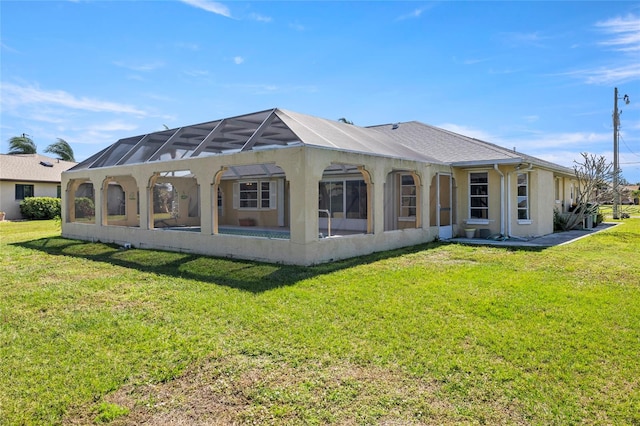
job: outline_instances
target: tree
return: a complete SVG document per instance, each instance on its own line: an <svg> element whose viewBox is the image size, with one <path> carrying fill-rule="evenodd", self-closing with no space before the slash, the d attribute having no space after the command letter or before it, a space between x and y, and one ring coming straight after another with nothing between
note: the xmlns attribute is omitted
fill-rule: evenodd
<svg viewBox="0 0 640 426"><path fill-rule="evenodd" d="M613 168L611 163L607 162L606 158L602 156L598 157L592 154L582 153L582 162L575 161L574 171L578 184L575 203L571 208L571 214L562 225L563 230L568 230L576 228L582 224L586 216L598 213L599 204L602 200L611 199L611 193L616 190L610 185L613 177Z"/></svg>
<svg viewBox="0 0 640 426"><path fill-rule="evenodd" d="M351 124L351 125L355 124L353 122L349 120L344 117L342 117L338 119L338 121L346 124Z"/></svg>
<svg viewBox="0 0 640 426"><path fill-rule="evenodd" d="M45 152L50 153L57 155L60 160L67 161L75 162L73 150L71 147L64 139L58 138L56 142L46 147Z"/></svg>
<svg viewBox="0 0 640 426"><path fill-rule="evenodd" d="M16 136L9 139L9 150L8 154L12 155L21 154L34 154L37 152L37 148L33 140L24 133L20 136Z"/></svg>

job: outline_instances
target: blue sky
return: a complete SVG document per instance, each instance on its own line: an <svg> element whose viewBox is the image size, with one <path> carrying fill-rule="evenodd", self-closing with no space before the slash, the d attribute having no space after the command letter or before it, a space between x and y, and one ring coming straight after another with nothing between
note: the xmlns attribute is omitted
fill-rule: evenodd
<svg viewBox="0 0 640 426"><path fill-rule="evenodd" d="M165 1L0 1L1 26L1 77L0 152L8 152L8 138L26 133L34 139L40 151L60 137L71 143L79 161L124 137L278 107L331 119L345 117L360 126L416 120L508 147L571 167L583 151L612 158L614 86L632 99L628 106L621 101L620 161L625 179L640 183L640 2L591 1L539 2L416 2L326 2L294 1L214 2L205 0Z"/></svg>

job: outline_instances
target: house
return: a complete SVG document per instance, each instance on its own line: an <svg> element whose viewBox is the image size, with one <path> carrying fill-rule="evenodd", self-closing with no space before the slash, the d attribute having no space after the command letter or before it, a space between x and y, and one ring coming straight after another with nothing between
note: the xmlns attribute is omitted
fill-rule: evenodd
<svg viewBox="0 0 640 426"><path fill-rule="evenodd" d="M640 185L623 185L621 191L621 204L628 205L634 205L632 204L638 205L640 202L640 200L637 194L640 190Z"/></svg>
<svg viewBox="0 0 640 426"><path fill-rule="evenodd" d="M20 202L26 197L61 197L61 176L62 172L72 167L78 163L64 161L37 154L0 154L0 210L6 213L5 219L10 220L21 219Z"/></svg>
<svg viewBox="0 0 640 426"><path fill-rule="evenodd" d="M554 208L564 213L574 200L576 185L572 170L522 153L414 121L368 127L361 127L275 108L264 111L121 139L63 174L63 237L110 242L134 246L292 264L309 265L462 235L471 229L479 237L499 234L517 237L537 236L553 233Z"/></svg>

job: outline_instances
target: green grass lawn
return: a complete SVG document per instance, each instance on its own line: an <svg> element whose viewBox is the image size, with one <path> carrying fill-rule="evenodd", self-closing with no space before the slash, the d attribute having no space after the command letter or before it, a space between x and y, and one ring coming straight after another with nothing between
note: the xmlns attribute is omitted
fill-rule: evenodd
<svg viewBox="0 0 640 426"><path fill-rule="evenodd" d="M619 213L625 213L629 214L633 218L640 218L640 206L636 205L619 205ZM606 220L611 220L613 215L613 205L600 205L599 210L604 216Z"/></svg>
<svg viewBox="0 0 640 426"><path fill-rule="evenodd" d="M147 250L123 250L111 245L63 239L55 221L0 223L0 425L48 424L304 424L640 424L640 272L637 265L640 246L640 219L629 219L621 225L564 246L541 250L517 250L436 243L308 268L266 264Z"/></svg>

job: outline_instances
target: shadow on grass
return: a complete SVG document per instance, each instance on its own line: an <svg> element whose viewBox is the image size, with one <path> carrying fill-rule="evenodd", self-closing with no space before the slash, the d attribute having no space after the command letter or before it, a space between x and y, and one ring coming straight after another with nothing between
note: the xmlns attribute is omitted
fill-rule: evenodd
<svg viewBox="0 0 640 426"><path fill-rule="evenodd" d="M439 247L447 243L435 242L367 255L308 267L266 263L165 251L146 249L133 249L125 250L116 244L95 243L68 239L61 237L51 237L16 243L12 245L44 252L53 256L69 256L104 263L148 273L159 274L169 277L191 279L207 283L226 286L254 293L260 293L276 288L293 285L302 280L382 260Z"/></svg>

